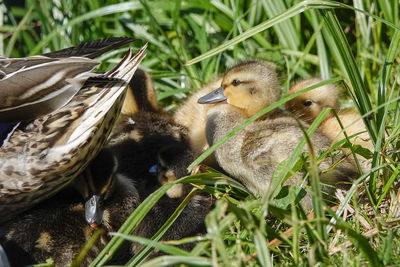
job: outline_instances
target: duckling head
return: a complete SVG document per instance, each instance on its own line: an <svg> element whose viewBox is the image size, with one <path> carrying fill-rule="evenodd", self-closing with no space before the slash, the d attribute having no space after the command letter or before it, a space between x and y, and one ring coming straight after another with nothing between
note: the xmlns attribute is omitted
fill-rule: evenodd
<svg viewBox="0 0 400 267"><path fill-rule="evenodd" d="M157 163L150 168L149 172L154 175L157 176L158 182L162 185L172 182L187 175L188 175L187 167L194 159L192 152L188 148L187 144L179 141L171 140L169 144L160 148L157 154ZM188 192L189 187L185 186L185 184L174 184L166 193L168 197L173 198L179 198L186 195Z"/></svg>
<svg viewBox="0 0 400 267"><path fill-rule="evenodd" d="M74 181L74 186L81 194L85 200L85 218L89 225L93 227L96 227L102 223L104 210L104 201L108 199L113 193L115 185L115 175L117 171L118 165L116 158L111 151L111 150L104 148L90 164L81 177L80 177Z"/></svg>
<svg viewBox="0 0 400 267"><path fill-rule="evenodd" d="M309 91L296 97L290 101L286 102L286 108L291 111L295 113L296 116L305 121L309 123L312 123L316 117L317 117L324 107L328 107L336 109L338 108L338 91L335 85L331 84L328 84ZM309 79L302 80L294 84L291 88L288 94L290 95L313 85L323 81L319 78L311 78Z"/></svg>
<svg viewBox="0 0 400 267"><path fill-rule="evenodd" d="M275 102L279 99L281 90L277 73L273 66L257 61L251 61L236 65L227 71L223 76L221 87L202 97L198 101L198 103L203 104L222 102L226 101L230 105L241 110L245 114L250 117L254 115L266 107Z"/></svg>

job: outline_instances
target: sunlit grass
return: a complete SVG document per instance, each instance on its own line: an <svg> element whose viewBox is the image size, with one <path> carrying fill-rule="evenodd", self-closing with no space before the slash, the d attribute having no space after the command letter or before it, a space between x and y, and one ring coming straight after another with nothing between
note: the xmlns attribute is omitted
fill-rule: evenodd
<svg viewBox="0 0 400 267"><path fill-rule="evenodd" d="M325 79L345 80L347 97L343 100L359 111L375 146L371 171L362 175L353 185L336 211L323 210L316 184L312 189L318 194L314 202L316 214L314 219L307 218L300 208L282 209L274 198L279 193L278 189L264 199L253 197L235 181L213 172L185 178L178 182L188 182L198 185L197 189L211 192L217 200L206 221L208 231L192 251L184 252L167 244L131 237L127 237L150 209L171 185L164 186L147 198L128 220L92 265L101 266L117 250L124 237L146 245L142 252L130 261L131 266L141 264L154 246L169 254L146 262L145 266L155 266L183 264L199 266L216 265L248 265L253 266L325 264L359 266L400 265L398 233L396 220L399 216L398 195L400 109L399 104L400 62L399 53L400 39L399 4L398 0L378 1L357 0L340 2L321 0L297 1L242 1L238 0L190 1L134 1L130 2L108 1L106 5L94 0L87 1L69 0L49 1L29 0L25 7L4 6L0 26L2 55L20 57L63 48L85 41L112 36L133 36L140 40L133 44L136 48L149 41L148 54L141 66L152 73L160 103L169 111L174 110L188 95L239 61L256 58L273 62L280 68L284 93L295 79L320 75ZM287 165L276 174L276 181L285 180L302 156L299 147ZM158 240L183 208L188 198L154 238ZM250 122L274 107L269 107L236 129L231 135L243 128ZM268 242L278 237L284 242L277 247L268 246ZM319 177L311 163L309 175L312 181ZM293 235L288 237L281 234L293 225ZM115 62L114 55L105 55L106 64ZM283 95L277 107L290 100ZM190 168L202 161L207 153L195 161ZM283 204L289 204L292 197L288 194ZM354 212L344 207L351 204ZM207 152L217 148L219 142ZM307 145L305 138L301 145ZM312 129L318 126L318 120ZM278 182L276 188L281 188Z"/></svg>

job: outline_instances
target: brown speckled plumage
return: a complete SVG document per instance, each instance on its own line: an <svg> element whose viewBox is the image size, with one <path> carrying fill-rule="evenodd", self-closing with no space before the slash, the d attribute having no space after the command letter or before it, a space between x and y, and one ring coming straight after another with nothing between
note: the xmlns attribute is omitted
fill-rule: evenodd
<svg viewBox="0 0 400 267"><path fill-rule="evenodd" d="M118 230L126 219L134 210L138 206L139 202L138 194L132 182L126 178L121 176L119 177L108 177L115 179L115 187L112 194L104 203L104 222L99 228L93 228L85 221L85 209L81 197L73 190L66 190L47 200L30 210L9 221L1 226L6 232L5 236L0 237L0 242L3 246L12 266L24 266L30 264L45 262L47 258L52 258L55 262L57 266L69 266L81 250L84 245L94 233L96 229L100 229L103 231L98 241L93 244L81 265L87 267L105 246L110 239L109 232L113 232ZM116 262L125 263L129 258L130 253L126 252L121 254L120 259ZM105 165L110 162L104 162Z"/></svg>
<svg viewBox="0 0 400 267"><path fill-rule="evenodd" d="M54 194L70 182L80 173L103 146L112 129L121 108L126 90L126 81L130 80L138 65L145 55L145 47L133 56L131 52L113 69L105 74L105 81L98 80L90 81L81 89L67 105L52 113L39 118L16 130L4 146L0 150L0 222L4 221Z"/></svg>

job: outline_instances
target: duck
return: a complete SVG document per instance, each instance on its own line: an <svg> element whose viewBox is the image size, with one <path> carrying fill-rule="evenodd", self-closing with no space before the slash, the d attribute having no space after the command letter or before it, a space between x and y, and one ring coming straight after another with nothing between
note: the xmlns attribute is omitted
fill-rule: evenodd
<svg viewBox="0 0 400 267"><path fill-rule="evenodd" d="M295 118L283 110L277 108L248 125L220 146L214 153L218 163L226 173L242 182L252 193L264 196L271 190L271 182L275 171L279 164L289 158L304 135ZM278 100L281 92L278 75L274 68L260 61L251 61L241 63L229 69L223 76L220 87L197 100L201 104L216 103L207 111L206 137L210 147L246 120ZM334 170L323 172L331 167L330 159L323 159L319 166L321 173L320 178L323 183L334 184L341 180L350 181L359 175L350 163L344 159ZM330 148L330 140L318 130L310 138L314 150L317 154ZM295 174L286 181L286 185L297 185L301 183ZM308 210L312 207L310 197L304 208ZM302 151L307 152L309 148L305 147ZM303 127L307 129L308 125L304 123Z"/></svg>
<svg viewBox="0 0 400 267"><path fill-rule="evenodd" d="M74 180L74 187L66 188L47 200L1 225L5 233L0 242L12 266L22 266L46 262L47 258L52 258L57 266L70 266L85 244L97 231L101 231L100 237L91 248L82 262L82 266L88 266L111 238L108 233L117 231L128 217L136 208L140 202L138 193L132 180L116 172L118 163L113 153L109 149L103 148L82 174ZM91 211L96 211L98 215L94 216L95 212L87 214L87 203L99 196L102 198L101 203L97 200L98 205ZM118 258L114 259L115 263L123 264L130 259L129 250L119 252ZM88 215L95 220L92 224L88 224ZM82 196L86 196L86 204ZM103 211L98 213L99 207Z"/></svg>
<svg viewBox="0 0 400 267"><path fill-rule="evenodd" d="M40 55L21 58L12 58L0 57L0 123L12 123L32 120L36 118L50 113L58 109L68 103L71 99L82 87L88 78L102 75L91 71L101 63L92 59L108 51L134 41L134 38L124 37L115 37L92 41L76 46Z"/></svg>
<svg viewBox="0 0 400 267"><path fill-rule="evenodd" d="M117 120L126 92L126 88L138 65L146 54L146 45L133 54L131 49L116 66L102 75L87 79L84 85L72 98L67 104L46 115L40 116L31 121L26 121L17 127L0 150L0 223L7 220L53 195L72 182L77 175L82 172L105 144Z"/></svg>
<svg viewBox="0 0 400 267"><path fill-rule="evenodd" d="M349 139L353 144L358 145L367 149L370 151L374 151L374 147L359 113L358 113L352 109L340 109L339 104L339 88L334 84L327 84L293 98L285 104L287 109L294 113L299 118L311 124L325 106L338 111L338 116L344 127L344 129L348 136L357 135ZM319 127L322 133L326 135L334 143L335 143L346 138L342 129L337 119L331 111L321 123ZM290 95L301 90L323 81L321 78L317 77L301 80L292 85L288 93ZM370 160L358 156L363 171L370 169ZM342 149L346 152L349 153L348 149Z"/></svg>
<svg viewBox="0 0 400 267"><path fill-rule="evenodd" d="M98 228L103 231L99 239L88 253L82 264L87 267L109 240L108 233L116 231L141 202L151 193L164 184L162 178L167 171L170 180L173 174L177 179L187 174L186 167L191 159L187 154L188 145L168 132L164 132L165 127L161 127L156 135L144 132L158 127L144 120L137 124L125 119L119 121L110 141L90 163L88 167L68 186L50 198L1 225L7 234L0 240L0 244L4 247L12 266L24 266L28 264L44 262L48 258L52 258L58 266L69 266L87 241ZM204 219L211 207L211 197L202 194L194 196L185 208L180 216L164 236L164 240L180 239L184 237L205 233ZM132 234L151 238L172 214L192 187L187 186L185 191L180 190L181 195L177 196L176 189L171 197L167 194L154 206ZM134 243L123 245L112 260L112 264L125 264L142 245ZM128 142L119 135L126 136L132 125L137 126L141 124L146 124L138 129L145 136L134 142ZM137 83L144 71L139 69L128 85L128 89L136 92L141 85ZM128 101L124 104L138 103L141 107L145 106L136 99L134 102ZM158 166L156 172L151 170L152 164ZM193 244L182 247L187 249L192 248ZM131 118L139 118L141 114L137 114ZM146 101L152 97L148 96L141 101ZM166 119L161 116L162 126ZM154 106L158 108L157 103L153 102ZM152 257L159 255L153 252Z"/></svg>

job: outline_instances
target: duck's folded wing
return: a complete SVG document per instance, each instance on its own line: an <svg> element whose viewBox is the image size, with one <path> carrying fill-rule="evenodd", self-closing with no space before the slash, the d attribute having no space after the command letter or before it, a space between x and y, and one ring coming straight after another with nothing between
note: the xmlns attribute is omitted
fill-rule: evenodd
<svg viewBox="0 0 400 267"><path fill-rule="evenodd" d="M133 38L123 37L116 37L92 41L73 47L60 50L42 55L23 58L10 58L0 57L0 123L24 121L34 119L40 116L53 112L68 103L71 99L83 85L87 78L96 75L89 72L99 63L91 59L108 51L133 41Z"/></svg>
<svg viewBox="0 0 400 267"><path fill-rule="evenodd" d="M17 129L7 142L0 150L0 223L23 211L54 194L69 183L86 168L88 164L105 144L111 132L120 112L128 83L132 77L138 65L145 55L146 46L133 55L129 52L112 72L105 74L110 81L106 83L102 81L96 85L85 85L73 98L68 104L56 111L31 122L23 129Z"/></svg>
<svg viewBox="0 0 400 267"><path fill-rule="evenodd" d="M87 42L77 46L56 51L44 54L42 55L51 58L74 57L86 57L92 59L101 55L106 52L124 45L134 41L134 38L124 37L114 37L108 38Z"/></svg>
<svg viewBox="0 0 400 267"><path fill-rule="evenodd" d="M0 59L0 69L2 76L0 80L0 122L4 123L30 120L54 111L68 103L71 99L82 86L89 76L93 76L90 72L99 63L91 59L85 58L69 58L55 59L39 56L35 56L21 59Z"/></svg>

